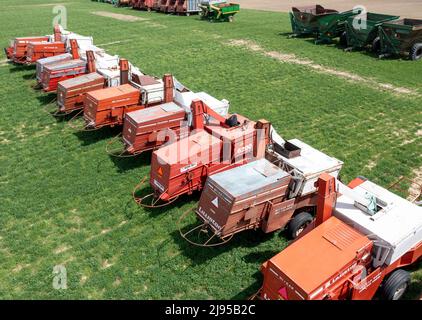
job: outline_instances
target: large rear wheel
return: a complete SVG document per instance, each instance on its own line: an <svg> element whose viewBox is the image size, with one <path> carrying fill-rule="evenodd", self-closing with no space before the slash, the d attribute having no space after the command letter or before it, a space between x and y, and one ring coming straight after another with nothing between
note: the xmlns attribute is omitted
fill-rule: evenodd
<svg viewBox="0 0 422 320"><path fill-rule="evenodd" d="M411 60L416 61L416 60L420 60L422 57L422 43L417 43L413 45L410 52L410 56Z"/></svg>
<svg viewBox="0 0 422 320"><path fill-rule="evenodd" d="M399 300L403 296L407 289L410 283L410 275L406 270L399 269L391 273L391 274L385 282L382 289L382 294L386 300Z"/></svg>
<svg viewBox="0 0 422 320"><path fill-rule="evenodd" d="M292 218L288 225L287 229L288 237L291 239L296 239L304 230L310 222L312 222L313 218L311 214L307 212L301 212Z"/></svg>

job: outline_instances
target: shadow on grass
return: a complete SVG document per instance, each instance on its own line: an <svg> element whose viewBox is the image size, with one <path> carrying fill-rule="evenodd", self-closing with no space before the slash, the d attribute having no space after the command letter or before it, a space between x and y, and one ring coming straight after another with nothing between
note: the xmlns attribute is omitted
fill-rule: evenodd
<svg viewBox="0 0 422 320"><path fill-rule="evenodd" d="M245 248L253 248L264 242L273 238L273 234L266 234L259 230L249 230L235 234L231 240L226 243L219 246L211 247L202 247L193 245L187 242L180 234L179 230L172 232L171 235L174 241L179 247L184 256L188 257L192 261L193 265L201 265L222 254L236 249L240 247ZM259 258L252 256L248 257L249 255L244 258L246 262L252 262L256 263L257 259L265 261L264 254L257 253ZM199 223L194 223L182 228L182 232L186 232L194 227ZM276 254L276 252L266 253L270 256Z"/></svg>
<svg viewBox="0 0 422 320"><path fill-rule="evenodd" d="M361 50L361 52L362 54L373 58L379 60L391 61L400 60L400 61L413 63L413 61L408 57L395 55L391 55L384 57L380 58L378 53L376 53L370 50Z"/></svg>
<svg viewBox="0 0 422 320"><path fill-rule="evenodd" d="M110 158L118 170L119 173L121 173L135 169L142 166L150 165L151 161L151 152L149 151L150 152L145 152L133 157L128 157L122 158L111 155L109 155Z"/></svg>
<svg viewBox="0 0 422 320"><path fill-rule="evenodd" d="M35 70L35 65L25 65L13 64L14 67L10 69L9 68L10 73L20 72L25 71Z"/></svg>
<svg viewBox="0 0 422 320"><path fill-rule="evenodd" d="M41 96L39 96L36 98L40 103L43 106L49 105L55 103L56 99L56 95L57 96L55 92L51 92Z"/></svg>
<svg viewBox="0 0 422 320"><path fill-rule="evenodd" d="M35 80L36 78L36 74L34 73L29 73L31 74L26 74L21 77L25 80Z"/></svg>
<svg viewBox="0 0 422 320"><path fill-rule="evenodd" d="M279 32L278 35L281 36L285 37L287 39L299 39L314 42L315 38L313 35L309 34L299 34L297 35L291 32Z"/></svg>
<svg viewBox="0 0 422 320"><path fill-rule="evenodd" d="M329 42L329 41L322 42L318 42L317 38L308 38L303 41L305 41L316 46L332 46L345 49L344 48L344 47L339 44L338 41L334 40Z"/></svg>
<svg viewBox="0 0 422 320"><path fill-rule="evenodd" d="M262 275L260 271L258 271L251 275L253 276L254 282L249 286L235 295L236 296L231 297L230 300L247 300L251 298L254 294L256 294L262 285L263 279Z"/></svg>
<svg viewBox="0 0 422 320"><path fill-rule="evenodd" d="M278 35L283 36L287 38L293 39L295 37L292 37L293 33L289 32L279 32Z"/></svg>
<svg viewBox="0 0 422 320"><path fill-rule="evenodd" d="M81 142L82 147L83 146L88 146L98 142L102 140L112 138L116 136L120 133L122 129L121 126L116 126L114 127L104 127L97 130L90 131L86 131L80 130L73 133Z"/></svg>

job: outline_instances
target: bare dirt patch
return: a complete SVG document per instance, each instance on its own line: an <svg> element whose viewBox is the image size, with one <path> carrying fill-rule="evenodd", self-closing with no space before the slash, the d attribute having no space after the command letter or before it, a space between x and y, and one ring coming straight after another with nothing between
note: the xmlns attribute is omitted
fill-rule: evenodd
<svg viewBox="0 0 422 320"><path fill-rule="evenodd" d="M101 231L101 235L108 233L112 230L110 229L104 229Z"/></svg>
<svg viewBox="0 0 422 320"><path fill-rule="evenodd" d="M94 11L96 12L91 12L92 14L100 16L107 17L123 21L131 22L142 21L146 21L150 19L147 19L135 16L130 15L120 14L104 11Z"/></svg>
<svg viewBox="0 0 422 320"><path fill-rule="evenodd" d="M0 60L0 67L3 67L9 65L9 61L6 59L2 60Z"/></svg>
<svg viewBox="0 0 422 320"><path fill-rule="evenodd" d="M72 4L74 2L65 2L63 3L53 3L37 4L31 5L29 6L37 7L41 7L58 6L64 6Z"/></svg>
<svg viewBox="0 0 422 320"><path fill-rule="evenodd" d="M159 23L147 21L145 24L151 27L158 28L167 28L167 26Z"/></svg>
<svg viewBox="0 0 422 320"><path fill-rule="evenodd" d="M312 60L299 58L295 54L279 52L280 51L267 51L259 45L250 40L240 39L228 41L228 45L234 46L243 47L250 51L255 52L274 59L280 62L294 64L304 66L322 74L331 75L354 83L363 84L369 87L378 89L378 90L390 92L395 94L413 96L418 97L422 97L419 93L411 89L402 87L397 87L391 84L381 83L378 82L373 79L368 78L355 74L346 71L342 71L315 63Z"/></svg>
<svg viewBox="0 0 422 320"><path fill-rule="evenodd" d="M30 264L18 264L14 269L13 267L12 272L16 273L21 271L21 270L30 266Z"/></svg>
<svg viewBox="0 0 422 320"><path fill-rule="evenodd" d="M54 250L54 254L58 254L63 253L69 250L70 249L72 248L69 246L63 245L65 246L61 246L57 248Z"/></svg>
<svg viewBox="0 0 422 320"><path fill-rule="evenodd" d="M121 278L117 277L113 283L113 287L118 287L121 283Z"/></svg>
<svg viewBox="0 0 422 320"><path fill-rule="evenodd" d="M377 163L376 161L370 160L365 167L366 168L369 170L371 170L376 167Z"/></svg>
<svg viewBox="0 0 422 320"><path fill-rule="evenodd" d="M105 259L102 263L102 269L106 269L112 266L114 263L109 262L108 259Z"/></svg>
<svg viewBox="0 0 422 320"><path fill-rule="evenodd" d="M133 40L131 39L124 39L126 40L122 40L105 43L99 44L97 45L100 47L112 45L124 43L130 42Z"/></svg>

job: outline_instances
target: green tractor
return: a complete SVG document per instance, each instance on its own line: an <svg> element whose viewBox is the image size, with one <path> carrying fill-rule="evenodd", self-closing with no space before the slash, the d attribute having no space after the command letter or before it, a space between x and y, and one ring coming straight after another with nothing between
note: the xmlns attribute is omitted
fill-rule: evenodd
<svg viewBox="0 0 422 320"><path fill-rule="evenodd" d="M225 1L217 0L213 1L202 1L200 5L201 12L200 13L201 18L208 20L212 22L233 22L234 18L234 15L240 11L240 5L233 3L229 3Z"/></svg>

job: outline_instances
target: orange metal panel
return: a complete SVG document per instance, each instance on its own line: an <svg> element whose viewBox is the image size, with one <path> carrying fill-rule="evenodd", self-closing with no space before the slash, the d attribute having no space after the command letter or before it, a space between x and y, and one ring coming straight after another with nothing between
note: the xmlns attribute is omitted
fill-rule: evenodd
<svg viewBox="0 0 422 320"><path fill-rule="evenodd" d="M27 49L27 63L33 63L42 58L58 55L66 52L66 48L65 43L61 42L29 42Z"/></svg>
<svg viewBox="0 0 422 320"><path fill-rule="evenodd" d="M124 120L123 133L123 141L125 142L128 152L133 153L137 153L154 148L163 144L167 140L161 140L159 142L156 135L161 134L161 138L165 138L164 133L172 129L172 134L178 136L171 139L178 138L180 129L185 118L185 110L173 103L168 103L133 112L127 113Z"/></svg>
<svg viewBox="0 0 422 320"><path fill-rule="evenodd" d="M168 199L180 194L201 188L208 173L207 170L215 163L219 164L221 145L221 140L202 130L180 140L177 142L161 148L153 152L151 167L150 183L160 194L166 191ZM228 165L220 165L224 167Z"/></svg>
<svg viewBox="0 0 422 320"><path fill-rule="evenodd" d="M293 243L280 253L269 260L265 269L264 286L268 288L263 292L273 299L277 299L279 294L279 289L286 288L287 296L288 299L312 299L312 294L318 289L322 287L332 285L341 278L338 276L343 273L350 273L355 261L357 252L372 245L372 241L362 234L358 232L335 217L331 217L327 221L304 236L300 240Z"/></svg>
<svg viewBox="0 0 422 320"><path fill-rule="evenodd" d="M140 98L140 94L139 90L128 84L119 86L106 88L90 92L88 95L89 99L96 103L98 110L109 109L107 108L134 104L138 103Z"/></svg>
<svg viewBox="0 0 422 320"><path fill-rule="evenodd" d="M57 101L60 111L64 112L68 112L74 110L83 109L85 95L89 92L103 88L105 84L105 80L104 77L96 73L89 74L59 82L57 90Z"/></svg>

